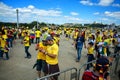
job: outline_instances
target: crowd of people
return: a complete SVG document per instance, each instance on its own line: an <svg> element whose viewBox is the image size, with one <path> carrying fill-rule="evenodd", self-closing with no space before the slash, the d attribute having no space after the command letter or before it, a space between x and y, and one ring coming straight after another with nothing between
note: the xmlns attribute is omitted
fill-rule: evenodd
<svg viewBox="0 0 120 80"><path fill-rule="evenodd" d="M89 63L91 64L87 64L86 70L83 75L82 80L110 80L109 69L110 65L112 64L113 58L114 57L109 57L109 55L113 55L114 52L114 55L118 53L119 55L120 51L120 34L118 34L117 30L106 29L102 30L104 29L89 30L91 29L80 29L82 30L77 29L73 31L70 29L66 29L64 33L65 33L66 38L72 38L74 41L73 43L77 51L77 55L76 62L79 62L81 58L81 54L83 46L84 44L84 47L87 51L87 60L88 58L87 62L92 62L90 61L96 60L96 63L95 64ZM114 51L110 52L111 47L114 47ZM90 68L93 67L93 69L91 72ZM68 40L70 39L66 39Z"/></svg>
<svg viewBox="0 0 120 80"><path fill-rule="evenodd" d="M97 28L98 29L89 29L85 28L81 29L77 28L51 28L45 27L38 29L35 30L26 28L22 28L16 29L18 28L12 28L2 27L1 31L0 32L0 58L5 60L9 60L10 59L9 54L9 50L14 46L13 44L17 38L21 39L21 44L24 44L25 50L26 55L25 58L30 59L32 56L30 52L29 51L29 46L30 48L31 44L35 44L36 45L35 50L39 51L38 52L37 55L36 64L33 66L36 67L36 68L38 76L37 80L39 80L41 76L41 71L45 72L44 73L44 76L55 73L61 71L59 70L58 61L58 56L60 43L60 36L63 35L66 37L66 40L70 40L69 39L73 40L73 44L77 52L76 62L79 62L81 58L83 46L87 51L87 62L89 62L93 60L97 60L95 65L91 64L93 63L87 65L86 70L83 75L82 80L110 80L109 71L110 63L112 63L112 60L109 58L107 57L112 54L110 50L111 47L114 46L114 53L119 53L120 49L120 34L118 34L117 30L105 29L105 30ZM58 76L60 75L56 75L52 77L51 76L51 80L58 80ZM93 71L88 70L92 67L94 68ZM4 55L5 53L6 57L4 58L3 54Z"/></svg>

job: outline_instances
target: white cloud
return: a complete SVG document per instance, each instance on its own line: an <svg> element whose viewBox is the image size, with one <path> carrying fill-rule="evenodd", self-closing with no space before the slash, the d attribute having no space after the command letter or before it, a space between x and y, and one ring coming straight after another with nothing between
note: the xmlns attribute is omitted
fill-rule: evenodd
<svg viewBox="0 0 120 80"><path fill-rule="evenodd" d="M79 14L75 12L71 12L70 14L74 16L79 15Z"/></svg>
<svg viewBox="0 0 120 80"><path fill-rule="evenodd" d="M116 7L120 7L120 4L112 4L112 6Z"/></svg>
<svg viewBox="0 0 120 80"><path fill-rule="evenodd" d="M120 19L120 11L114 12L105 11L104 14L107 16L112 17L118 19Z"/></svg>
<svg viewBox="0 0 120 80"><path fill-rule="evenodd" d="M81 0L80 3L84 5L88 5L92 6L94 4L88 0Z"/></svg>
<svg viewBox="0 0 120 80"><path fill-rule="evenodd" d="M31 13L42 16L61 16L62 12L61 11L51 10L44 10L34 9Z"/></svg>
<svg viewBox="0 0 120 80"><path fill-rule="evenodd" d="M48 10L35 8L33 5L28 5L27 7L19 8L14 8L7 5L2 2L0 2L0 17L3 18L1 17L9 19L6 21L11 22L16 22L16 9L20 10L19 11L19 17L20 21L18 22L30 22L36 19L34 18L36 15L36 18L40 18L42 15L43 17L42 18L44 20L43 18L48 17L58 17L62 15L62 11L58 10L54 9L56 10L52 9Z"/></svg>
<svg viewBox="0 0 120 80"><path fill-rule="evenodd" d="M92 14L96 15L99 15L101 13L98 12L96 12Z"/></svg>
<svg viewBox="0 0 120 80"><path fill-rule="evenodd" d="M81 19L76 17L68 16L64 16L64 17L66 21L64 22L69 23L91 23L93 21L86 19Z"/></svg>
<svg viewBox="0 0 120 80"><path fill-rule="evenodd" d="M107 18L101 18L102 21L109 21L109 19Z"/></svg>
<svg viewBox="0 0 120 80"><path fill-rule="evenodd" d="M80 19L75 17L67 16L65 16L63 17L69 20L80 21Z"/></svg>
<svg viewBox="0 0 120 80"><path fill-rule="evenodd" d="M111 5L114 1L115 0L99 0L101 1L97 4L103 6L107 6Z"/></svg>
<svg viewBox="0 0 120 80"><path fill-rule="evenodd" d="M115 0L98 0L99 2L94 3L96 2L93 3L92 0L81 0L80 3L84 5L93 6L93 5L98 6L107 6L120 7L120 4L118 4L116 3L117 4L113 3ZM96 0L96 1L97 1L97 0Z"/></svg>
<svg viewBox="0 0 120 80"><path fill-rule="evenodd" d="M33 5L29 5L28 8L30 9L34 9L34 6Z"/></svg>

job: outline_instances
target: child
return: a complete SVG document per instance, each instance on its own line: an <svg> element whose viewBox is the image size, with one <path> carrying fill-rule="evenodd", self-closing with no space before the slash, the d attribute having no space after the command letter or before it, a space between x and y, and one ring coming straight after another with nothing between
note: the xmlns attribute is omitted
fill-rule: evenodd
<svg viewBox="0 0 120 80"><path fill-rule="evenodd" d="M93 56L94 50L94 46L93 48L94 43L93 42L89 42L88 45L87 49L88 51L88 55L87 53L88 58L88 62L92 61L93 59L94 61L94 54ZM91 65L92 67L92 64L88 64L86 69L88 70Z"/></svg>

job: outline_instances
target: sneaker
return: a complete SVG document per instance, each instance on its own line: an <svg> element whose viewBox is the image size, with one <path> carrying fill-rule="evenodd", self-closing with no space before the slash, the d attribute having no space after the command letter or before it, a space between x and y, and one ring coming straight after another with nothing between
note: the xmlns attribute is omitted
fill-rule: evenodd
<svg viewBox="0 0 120 80"><path fill-rule="evenodd" d="M28 58L28 56L25 56L25 58Z"/></svg>
<svg viewBox="0 0 120 80"><path fill-rule="evenodd" d="M4 58L4 60L9 60L9 58Z"/></svg>
<svg viewBox="0 0 120 80"><path fill-rule="evenodd" d="M79 62L78 58L77 60L76 58L76 62Z"/></svg>
<svg viewBox="0 0 120 80"><path fill-rule="evenodd" d="M30 56L26 57L29 59L32 57Z"/></svg>

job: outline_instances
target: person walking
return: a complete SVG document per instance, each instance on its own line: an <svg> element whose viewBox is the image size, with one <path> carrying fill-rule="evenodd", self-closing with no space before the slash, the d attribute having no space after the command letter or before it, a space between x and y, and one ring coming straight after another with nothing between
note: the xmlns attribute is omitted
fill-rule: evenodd
<svg viewBox="0 0 120 80"><path fill-rule="evenodd" d="M85 39L83 35L82 37L82 32L79 32L75 43L76 44L77 52L77 57L76 62L80 62L79 61L81 57L81 52L83 47L83 43L85 48L86 48Z"/></svg>
<svg viewBox="0 0 120 80"><path fill-rule="evenodd" d="M30 44L30 39L27 32L24 33L25 36L23 42L24 43L26 56L24 57L30 59L31 57L31 55L28 50L29 50Z"/></svg>

